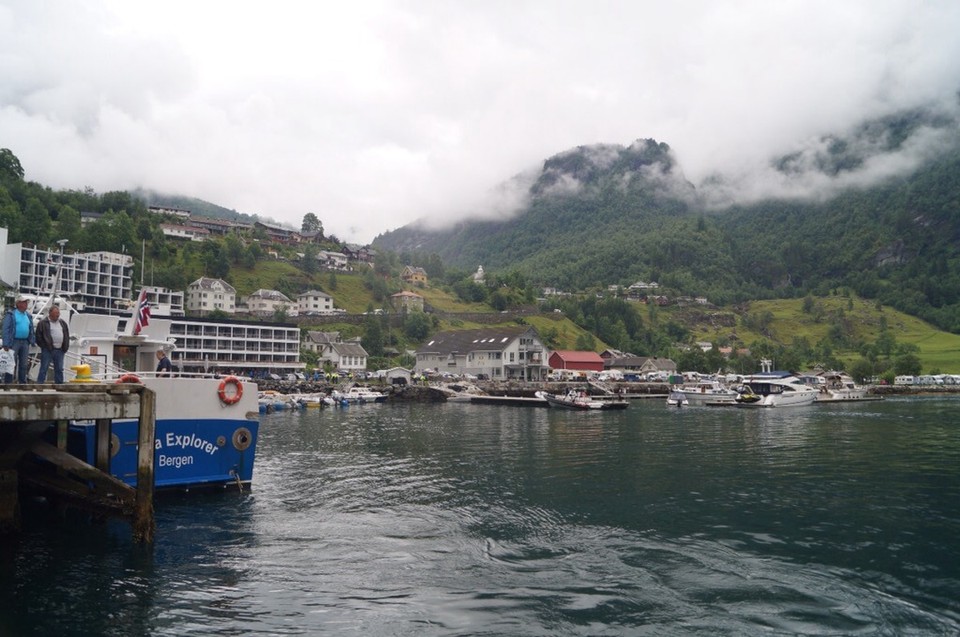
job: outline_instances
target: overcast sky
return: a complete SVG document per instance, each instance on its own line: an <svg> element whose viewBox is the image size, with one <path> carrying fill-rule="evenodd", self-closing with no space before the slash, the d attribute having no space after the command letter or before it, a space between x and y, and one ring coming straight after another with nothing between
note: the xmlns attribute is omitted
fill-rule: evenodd
<svg viewBox="0 0 960 637"><path fill-rule="evenodd" d="M129 189L137 186L202 198L217 204L299 226L305 212L317 213L328 233L362 243L420 217L454 218L476 208L489 188L561 151L582 144L619 143L649 136L672 146L687 177L695 183L709 173L743 171L820 134L842 130L862 119L925 103L956 104L960 84L960 1L924 2L895 0L691 2L508 0L382 2L182 0L0 0L0 144L18 156L29 179L57 188Z"/></svg>

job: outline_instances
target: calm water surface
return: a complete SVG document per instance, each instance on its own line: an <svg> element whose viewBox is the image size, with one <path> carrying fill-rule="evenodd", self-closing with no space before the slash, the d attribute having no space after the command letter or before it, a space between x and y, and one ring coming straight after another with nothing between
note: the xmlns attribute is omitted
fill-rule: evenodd
<svg viewBox="0 0 960 637"><path fill-rule="evenodd" d="M93 526L76 519L30 525L23 537L0 550L0 635L251 635L351 634L366 635L770 635L954 635L960 632L960 431L957 398L917 398L779 410L669 409L660 402L636 401L626 412L586 414L543 409L456 405L376 405L269 415L262 422L254 491L159 501L157 541L153 551L134 546L126 525Z"/></svg>

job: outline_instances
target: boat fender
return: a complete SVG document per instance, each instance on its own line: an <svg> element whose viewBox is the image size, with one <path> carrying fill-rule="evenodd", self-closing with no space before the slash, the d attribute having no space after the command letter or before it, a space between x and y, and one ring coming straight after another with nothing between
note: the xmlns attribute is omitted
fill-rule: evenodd
<svg viewBox="0 0 960 637"><path fill-rule="evenodd" d="M132 373L128 373L119 377L116 383L119 384L124 383L128 383L143 384L139 377Z"/></svg>
<svg viewBox="0 0 960 637"><path fill-rule="evenodd" d="M243 394L243 389L242 384L238 378L234 376L228 376L222 380L219 386L218 395L221 402L226 405L231 405L240 401ZM228 395L225 388L229 385L233 385L235 389L233 393Z"/></svg>

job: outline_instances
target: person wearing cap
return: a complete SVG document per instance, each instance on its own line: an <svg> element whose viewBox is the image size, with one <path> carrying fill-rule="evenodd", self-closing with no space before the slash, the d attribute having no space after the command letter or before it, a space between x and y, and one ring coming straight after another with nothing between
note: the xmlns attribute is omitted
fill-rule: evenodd
<svg viewBox="0 0 960 637"><path fill-rule="evenodd" d="M53 362L54 368L54 382L61 385L64 381L64 356L69 347L69 325L60 318L60 308L55 305L50 308L48 316L38 323L36 329L36 341L41 350L41 361L40 368L37 378L38 383L45 383L49 363Z"/></svg>
<svg viewBox="0 0 960 637"><path fill-rule="evenodd" d="M22 294L16 297L14 309L7 312L3 319L2 326L2 340L4 348L12 349L15 354L17 382L23 384L27 382L29 348L36 343L34 325L31 317L27 310L28 299Z"/></svg>

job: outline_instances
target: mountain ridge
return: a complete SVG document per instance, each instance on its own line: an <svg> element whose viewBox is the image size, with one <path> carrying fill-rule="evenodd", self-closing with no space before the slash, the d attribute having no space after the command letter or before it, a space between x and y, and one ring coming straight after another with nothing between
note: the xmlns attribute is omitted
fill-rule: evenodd
<svg viewBox="0 0 960 637"><path fill-rule="evenodd" d="M846 136L825 136L805 149L770 160L769 172L782 188L782 193L717 208L715 195L731 188L731 183L716 175L696 187L687 180L669 145L648 138L627 146L603 145L578 146L549 157L530 181L524 203L513 217L491 220L463 221L444 231L413 224L376 237L373 246L402 253L436 253L447 265L471 271L481 264L488 270L516 270L538 284L578 290L652 279L676 293L705 296L718 303L822 293L841 285L914 314L952 331L960 330L960 249L949 238L960 238L960 131L955 118L919 111L865 123ZM799 196L799 186L809 183L811 197Z"/></svg>

